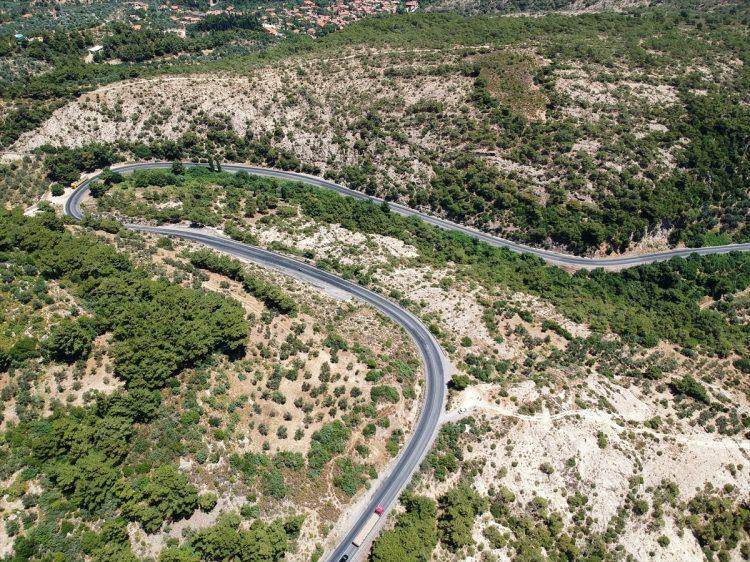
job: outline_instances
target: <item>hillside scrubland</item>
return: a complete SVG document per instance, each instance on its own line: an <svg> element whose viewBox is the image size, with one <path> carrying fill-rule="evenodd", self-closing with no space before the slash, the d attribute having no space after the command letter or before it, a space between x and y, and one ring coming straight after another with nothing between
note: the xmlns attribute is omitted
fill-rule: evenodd
<svg viewBox="0 0 750 562"><path fill-rule="evenodd" d="M750 282L750 263L744 254L673 260L620 273L581 272L573 276L530 259L410 220L377 207L303 185L247 176L179 169L137 173L100 186L86 206L93 214L152 223L198 220L231 236L303 259L384 293L418 314L434 333L459 371L452 377L448 411L437 443L401 503L403 511L373 545L372 560L526 559L546 555L572 558L696 560L715 552L734 559L747 551L747 429L750 422L747 370L747 287Z"/></svg>
<svg viewBox="0 0 750 562"><path fill-rule="evenodd" d="M455 366L438 439L367 554L373 562L480 560L738 560L750 558L750 328L750 257L744 252L681 259L614 272L563 270L389 210L305 185L221 171L221 162L240 161L323 175L352 187L520 241L588 256L747 241L750 104L748 12L741 2L610 3L483 1L424 3L422 9L462 13L535 12L534 16L407 14L371 18L320 38L293 37L269 46L253 34L192 29L181 43L153 28L84 24L27 44L0 35L0 147L0 298L0 559L158 562L321 560L409 438L421 404L422 365L407 335L372 309L337 294L184 242L127 231L123 222L198 228L303 260L379 292L421 317ZM71 183L98 169L80 224L59 216ZM171 168L121 175L108 168L125 160L174 162ZM95 38L108 41L102 55L86 64L80 55ZM91 15L108 3L74 6ZM186 168L179 160L205 161L207 168Z"/></svg>
<svg viewBox="0 0 750 562"><path fill-rule="evenodd" d="M3 406L1 417L2 444L0 555L14 559L45 559L52 556L101 560L180 556L185 549L206 559L221 559L248 541L262 551L247 560L306 559L321 548L340 515L399 450L415 418L420 365L408 338L387 320L363 306L182 244L130 235L104 222L101 240L89 234L69 234L48 209L34 219L6 213L2 214L3 310L0 360Z"/></svg>
<svg viewBox="0 0 750 562"><path fill-rule="evenodd" d="M685 244L693 246L747 240L747 156L743 147L747 132L747 46L745 25L727 16L657 12L602 14L525 19L439 15L380 18L354 25L317 43L312 54L280 56L269 65L260 58L230 60L206 67L206 73L118 83L87 94L61 108L35 131L24 134L10 149L23 152L46 145L84 146L93 142L119 143L127 156L138 158L198 158L212 155L322 173L352 186L524 242L586 254L632 251Z"/></svg>

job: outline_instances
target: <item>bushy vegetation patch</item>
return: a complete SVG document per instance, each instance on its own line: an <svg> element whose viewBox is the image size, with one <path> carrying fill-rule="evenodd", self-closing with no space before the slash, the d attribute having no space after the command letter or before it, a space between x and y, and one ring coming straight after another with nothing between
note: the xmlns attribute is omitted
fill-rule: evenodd
<svg viewBox="0 0 750 562"><path fill-rule="evenodd" d="M359 490L368 485L369 478L373 478L378 476L373 467L355 463L350 458L341 458L336 461L338 471L338 475L334 478L334 484L343 491L345 495L351 497L355 495Z"/></svg>
<svg viewBox="0 0 750 562"><path fill-rule="evenodd" d="M243 349L247 336L247 326L241 305L217 295L149 279L145 271L135 268L127 257L92 237L70 235L63 230L61 222L48 212L38 219L26 218L17 213L6 213L0 217L0 250L8 261L17 260L34 269L40 279L55 280L68 284L76 295L89 305L94 315L90 318L65 322L51 333L45 346L52 357L70 360L85 356L94 333L111 332L114 342L115 372L133 388L161 388L181 369L197 363L218 350L233 354Z"/></svg>
<svg viewBox="0 0 750 562"><path fill-rule="evenodd" d="M346 446L351 432L341 421L337 420L327 424L313 434L310 449L307 455L308 459L308 465L312 474L319 474L323 468L335 455L343 452Z"/></svg>
<svg viewBox="0 0 750 562"><path fill-rule="evenodd" d="M53 326L42 344L24 345L30 352L22 355L17 340L9 349L3 348L3 357L10 358L5 366L18 374L30 361L43 353L52 361L77 361L89 355L94 334L110 334L115 374L126 382L126 387L109 395L94 394L89 405L78 407L58 405L50 417L22 416L19 424L9 424L1 443L3 462L0 467L4 479L25 466L20 482L40 478L45 499L40 519L15 541L15 554L22 559L62 556L75 560L85 553L100 561L111 555L132 559L126 533L123 538L118 521L135 520L149 533L155 533L166 523L191 516L200 503L197 490L173 463L184 451L180 436L172 433L171 409L163 407L161 388L178 384L175 377L185 368L196 365L218 352L235 353L245 348L248 327L240 304L217 295L149 278L147 272L134 266L126 256L91 235L71 235L49 210L34 218L6 211L0 215L0 254L10 276L19 268L43 282L57 282L81 300L89 315L63 320ZM100 534L92 533L89 524L102 518L107 521ZM65 520L64 528L49 529L51 524Z"/></svg>
<svg viewBox="0 0 750 562"><path fill-rule="evenodd" d="M168 209L173 218L190 219L196 201L201 201L202 215L213 214L210 224L220 224L221 219L212 208L215 196L208 194L207 187L213 185L225 188L224 221L243 233L236 223L244 217L265 213L280 200L299 207L305 215L318 222L340 225L352 231L391 236L417 248L422 262L440 266L451 263L459 267L462 275L470 276L489 286L501 286L543 296L574 321L587 323L597 331L611 330L629 340L651 346L663 339L689 348L699 346L724 355L731 349L742 351L747 345L748 332L745 326L727 318L725 298L747 287L750 282L750 257L743 253L686 258L633 268L621 272L583 271L571 275L557 268L546 266L539 259L492 247L464 235L435 228L415 218L405 218L383 207L341 196L332 192L297 183L283 182L241 174L213 173L202 169L186 171L183 177L160 170L141 172L122 184L121 190L100 199L99 208L104 211L117 211L129 216L163 219L154 205L130 206L128 193L136 186L155 191L149 196L160 202L176 196L184 205ZM544 327L569 339L570 334L549 321ZM700 302L708 296L720 302L714 307L701 307ZM215 257L201 262L214 262L231 260ZM279 297L281 310L288 309L285 299ZM321 260L320 266L330 267L336 264Z"/></svg>
<svg viewBox="0 0 750 562"><path fill-rule="evenodd" d="M737 502L735 498L728 494L718 493L714 490L709 490L698 495L688 503L687 523L704 551L706 558L710 560L714 559L713 553L717 553L719 561L729 559L729 553L735 549L741 541L746 541L750 534L750 508L746 501Z"/></svg>
<svg viewBox="0 0 750 562"><path fill-rule="evenodd" d="M257 519L246 529L240 527L241 520L237 515L226 514L221 516L215 525L198 531L184 546L177 548L168 548L159 556L162 562L208 561L219 562L226 560L237 560L243 562L274 562L283 559L289 545L289 541L297 538L302 521L297 518L277 519L269 523Z"/></svg>
<svg viewBox="0 0 750 562"><path fill-rule="evenodd" d="M418 562L430 559L433 550L437 544L438 540L436 520L437 516L437 506L434 500L421 496L416 496L406 492L401 498L401 503L404 507L405 512L396 516L394 529L382 532L373 545L371 555L373 562Z"/></svg>
<svg viewBox="0 0 750 562"><path fill-rule="evenodd" d="M285 183L282 188L282 199L298 204L308 216L322 222L339 224L351 230L392 236L418 248L422 260L439 266L450 262L463 267L465 273L488 284L504 286L537 294L551 301L560 310L574 320L586 323L599 330L611 330L627 338L650 346L663 339L688 347L701 345L715 352L726 353L731 349L744 349L747 345L748 332L745 327L729 323L719 311L699 307L700 300L708 296L718 299L746 288L750 282L750 256L744 253L673 259L669 261L629 269L617 274L601 270L583 271L571 275L557 268L546 266L539 259L492 247L461 234L440 230L414 218L405 218L368 203L342 197L330 192L297 184Z"/></svg>
<svg viewBox="0 0 750 562"><path fill-rule="evenodd" d="M297 307L295 301L287 295L277 286L269 284L246 271L239 261L209 250L199 250L188 254L189 262L196 267L218 273L240 282L248 293L260 299L269 307L286 314L295 314Z"/></svg>

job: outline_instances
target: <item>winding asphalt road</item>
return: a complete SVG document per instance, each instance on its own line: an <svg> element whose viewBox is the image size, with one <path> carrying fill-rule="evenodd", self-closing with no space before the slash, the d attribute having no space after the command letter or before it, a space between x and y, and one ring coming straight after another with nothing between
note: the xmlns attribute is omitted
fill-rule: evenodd
<svg viewBox="0 0 750 562"><path fill-rule="evenodd" d="M200 243L231 255L276 269L301 279L329 285L373 306L388 316L405 329L416 344L422 357L426 375L424 403L412 437L395 462L390 474L384 478L378 488L329 558L333 562L337 562L346 554L351 561L361 552L351 542L379 504L389 510L427 453L436 433L444 406L448 366L445 355L426 327L411 313L378 294L301 261L219 236L188 228L126 225L134 230L178 237ZM679 249L644 255L613 258L586 258L533 248L494 236L390 202L390 209L405 216L415 216L438 227L463 233L497 247L504 247L513 251L533 254L552 264L585 268L603 268L620 269L670 259L677 256L716 254L734 251L750 251L750 243L691 249ZM331 190L356 199L382 203L381 199L358 192L321 178L304 174L236 164L222 164L223 170L231 172L245 171L251 174L304 183ZM78 220L82 219L81 202L95 176L81 183L65 203L64 213ZM161 162L124 165L116 168L118 172L129 172L139 169L168 168L172 163ZM203 165L188 162L187 167Z"/></svg>
<svg viewBox="0 0 750 562"><path fill-rule="evenodd" d="M289 257L201 231L186 228L127 225L129 229L158 234L178 237L199 243L236 257L278 270L304 280L327 285L344 292L374 307L388 316L405 330L415 343L422 357L425 373L424 402L411 439L395 460L390 474L383 478L379 486L362 512L357 515L339 544L327 559L337 562L346 554L353 561L360 550L351 543L378 505L382 505L386 510L390 509L429 450L436 433L444 407L447 378L449 366L442 350L429 331L414 315L381 295L308 264ZM64 205L64 213L78 220L82 219L81 203L88 191L89 186L94 177L80 184Z"/></svg>
<svg viewBox="0 0 750 562"><path fill-rule="evenodd" d="M459 232L482 241L492 246L507 248L515 252L532 254L553 265L590 269L598 268L613 269L622 269L655 262L668 260L674 257L686 257L692 254L704 255L728 253L734 251L750 251L750 243L745 243L695 248L682 248L647 254L608 258L588 258L536 248L505 239L392 202L388 202L389 208L393 211L404 216L415 216L428 223L444 229ZM322 178L300 173L239 164L222 164L223 170L231 172L245 171L250 174L290 181L296 181L317 187L332 190L346 196L379 204L383 202L382 199L359 192ZM121 172L152 168L170 168L172 163L160 162L123 165L115 169ZM187 167L204 166L206 164L185 163Z"/></svg>

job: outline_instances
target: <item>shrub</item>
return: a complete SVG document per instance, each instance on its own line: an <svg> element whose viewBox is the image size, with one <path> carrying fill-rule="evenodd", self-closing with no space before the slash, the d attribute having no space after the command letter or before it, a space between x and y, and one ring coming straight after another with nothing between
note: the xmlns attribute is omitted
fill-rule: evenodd
<svg viewBox="0 0 750 562"><path fill-rule="evenodd" d="M370 393L372 401L376 403L382 400L387 402L394 403L399 402L399 392L393 387L388 385L372 386Z"/></svg>
<svg viewBox="0 0 750 562"><path fill-rule="evenodd" d="M548 320L544 320L542 323L542 330L545 331L549 330L554 332L561 336L567 340L572 340L573 338L572 334L558 323L554 321Z"/></svg>
<svg viewBox="0 0 750 562"><path fill-rule="evenodd" d="M597 443L599 448L602 449L606 448L608 445L608 441L607 437L605 433L601 431L597 431Z"/></svg>
<svg viewBox="0 0 750 562"><path fill-rule="evenodd" d="M453 375L449 383L450 387L458 391L461 391L465 389L471 384L471 380L469 376L462 374Z"/></svg>
<svg viewBox="0 0 750 562"><path fill-rule="evenodd" d="M491 548L496 549L503 548L507 542L497 527L493 525L483 528L483 536L487 539L489 544Z"/></svg>
<svg viewBox="0 0 750 562"><path fill-rule="evenodd" d="M334 479L334 484L348 496L351 497L355 495L359 489L367 484L366 466L355 464L350 458L343 458L337 460L336 464L338 469L338 473Z"/></svg>
<svg viewBox="0 0 750 562"><path fill-rule="evenodd" d="M0 373L5 372L8 370L11 364L11 358L9 350L0 348Z"/></svg>
<svg viewBox="0 0 750 562"><path fill-rule="evenodd" d="M709 403L710 399L706 388L698 381L690 375L686 375L683 377L673 382L671 386L677 393L685 395L705 403Z"/></svg>
<svg viewBox="0 0 750 562"><path fill-rule="evenodd" d="M217 504L218 499L215 493L203 493L198 498L198 507L201 511L208 512L212 511Z"/></svg>
<svg viewBox="0 0 750 562"><path fill-rule="evenodd" d="M750 358L745 357L734 361L734 366L743 373L750 374Z"/></svg>
<svg viewBox="0 0 750 562"><path fill-rule="evenodd" d="M640 516L644 515L648 512L649 506L648 502L644 499L636 499L633 503L633 511L636 515Z"/></svg>
<svg viewBox="0 0 750 562"><path fill-rule="evenodd" d="M17 339L12 347L8 350L7 354L11 364L19 365L27 360L38 356L38 342L35 338L23 336Z"/></svg>
<svg viewBox="0 0 750 562"><path fill-rule="evenodd" d="M268 471L263 474L263 483L265 492L273 498L281 500L286 496L288 490L282 473L278 468L274 468Z"/></svg>

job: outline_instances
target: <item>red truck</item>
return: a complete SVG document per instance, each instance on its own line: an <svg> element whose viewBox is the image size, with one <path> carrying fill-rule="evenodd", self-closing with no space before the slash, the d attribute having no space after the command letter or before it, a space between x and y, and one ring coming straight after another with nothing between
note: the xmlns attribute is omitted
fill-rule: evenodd
<svg viewBox="0 0 750 562"><path fill-rule="evenodd" d="M361 546L361 545L372 530L384 512L384 506L378 505L365 524L353 540L352 544L357 547Z"/></svg>

